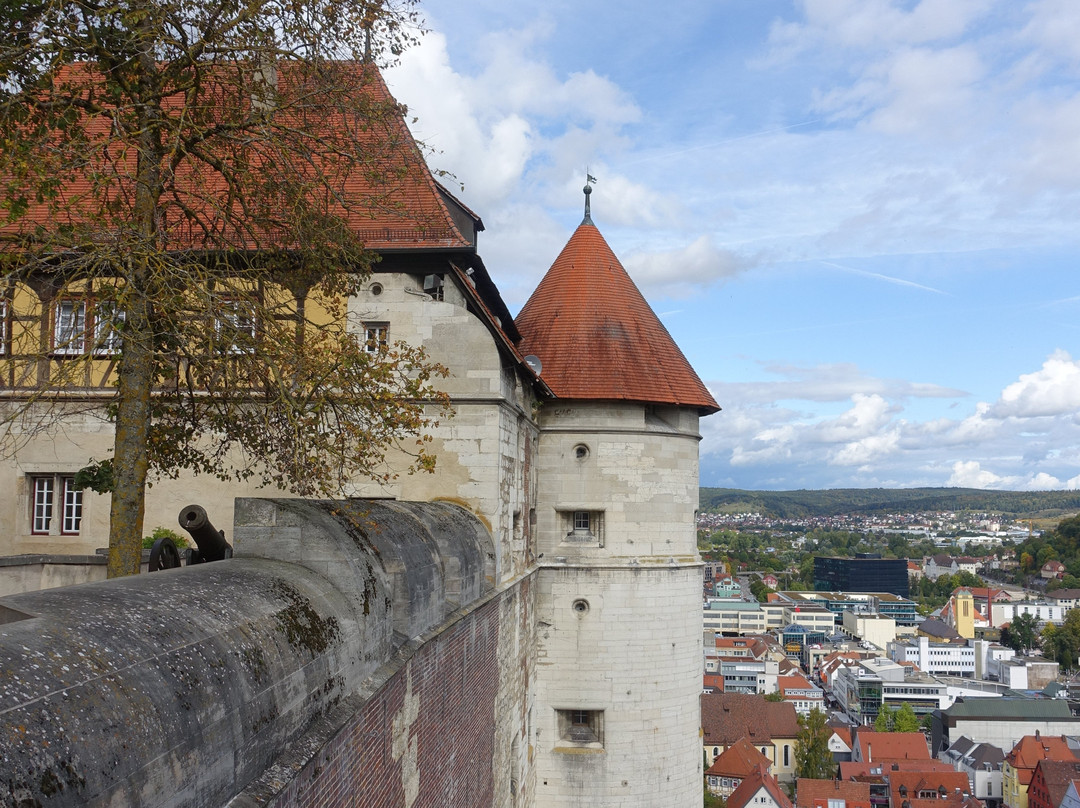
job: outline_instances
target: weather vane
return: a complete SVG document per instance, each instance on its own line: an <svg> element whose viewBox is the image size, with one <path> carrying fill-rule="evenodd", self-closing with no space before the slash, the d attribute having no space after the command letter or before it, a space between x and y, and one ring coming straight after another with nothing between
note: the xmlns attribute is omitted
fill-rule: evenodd
<svg viewBox="0 0 1080 808"><path fill-rule="evenodd" d="M583 191L585 195L585 209L584 218L581 224L593 224L591 219L590 196L592 189L591 183L597 182L596 178L590 174L587 167L587 181Z"/></svg>

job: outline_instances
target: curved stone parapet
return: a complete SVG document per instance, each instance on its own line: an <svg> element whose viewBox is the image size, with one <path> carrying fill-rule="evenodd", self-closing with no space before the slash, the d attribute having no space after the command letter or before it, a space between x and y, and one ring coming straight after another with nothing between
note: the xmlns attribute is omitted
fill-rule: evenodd
<svg viewBox="0 0 1080 808"><path fill-rule="evenodd" d="M364 681L385 664L403 642L431 630L487 592L492 542L481 522L455 505L420 503L322 502L250 499L237 501L236 558L189 568L0 598L0 804L35 805L218 806L260 775L315 721L328 715L346 698L364 694Z"/></svg>

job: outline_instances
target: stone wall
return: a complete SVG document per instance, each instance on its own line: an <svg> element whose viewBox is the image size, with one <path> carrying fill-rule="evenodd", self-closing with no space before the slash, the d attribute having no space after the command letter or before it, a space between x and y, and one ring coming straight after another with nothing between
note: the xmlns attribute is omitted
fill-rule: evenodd
<svg viewBox="0 0 1080 808"><path fill-rule="evenodd" d="M484 525L458 506L436 503L338 502L244 500L237 502L236 558L210 564L0 599L0 741L0 802L40 806L111 805L139 806L300 805L334 804L333 795L370 793L374 805L515 805L510 794L528 783L528 688L533 665L531 578L523 577L497 590L491 584L495 550ZM513 761L504 746L519 752Z"/></svg>

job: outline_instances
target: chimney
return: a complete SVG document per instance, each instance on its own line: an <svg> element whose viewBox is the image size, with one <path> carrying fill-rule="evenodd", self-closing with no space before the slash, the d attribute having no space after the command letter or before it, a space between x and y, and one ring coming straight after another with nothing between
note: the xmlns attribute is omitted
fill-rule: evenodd
<svg viewBox="0 0 1080 808"><path fill-rule="evenodd" d="M868 742L867 747L867 762L872 764L872 744Z"/></svg>

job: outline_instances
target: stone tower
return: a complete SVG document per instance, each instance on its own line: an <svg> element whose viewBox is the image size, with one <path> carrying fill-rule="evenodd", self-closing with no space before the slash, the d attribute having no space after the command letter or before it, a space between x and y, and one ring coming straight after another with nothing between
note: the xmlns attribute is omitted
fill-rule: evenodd
<svg viewBox="0 0 1080 808"><path fill-rule="evenodd" d="M699 705L702 649L700 611L702 578L693 517L698 503L698 418L719 408L590 219L587 200L585 217L515 321L522 336L521 352L540 359L541 377L557 397L539 411L536 510L538 658L535 707L536 801L543 806L687 806L699 803L702 784Z"/></svg>

